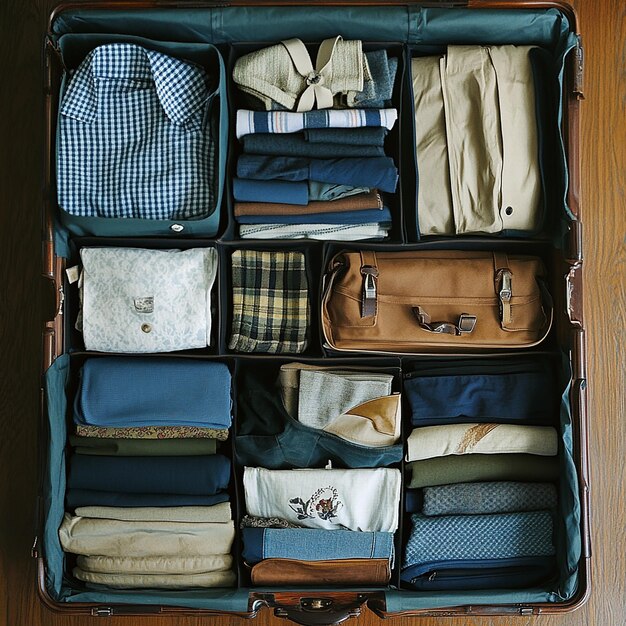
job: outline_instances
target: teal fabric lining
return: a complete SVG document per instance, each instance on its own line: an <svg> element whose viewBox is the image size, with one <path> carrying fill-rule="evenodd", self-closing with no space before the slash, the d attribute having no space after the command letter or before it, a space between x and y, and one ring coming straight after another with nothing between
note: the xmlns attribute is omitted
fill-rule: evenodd
<svg viewBox="0 0 626 626"><path fill-rule="evenodd" d="M68 235L85 236L93 235L113 237L159 235L172 235L171 226L177 224L184 228L179 234L212 237L218 232L221 214L220 209L224 189L228 136L228 110L226 92L227 88L225 66L222 56L213 45L206 43L194 43L156 42L142 37L83 33L79 34L65 34L59 38L58 45L66 65L71 69L76 68L89 51L100 45L122 41L136 44L208 67L217 67L217 79L206 110L206 123L211 125L216 142L217 174L215 204L208 215L202 219L186 220L170 220L122 219L76 216L59 209L55 231L58 235L55 240L57 254L64 257L69 254ZM67 86L67 72L63 77L60 92L61 98ZM215 106L219 108L217 117L213 113Z"/></svg>

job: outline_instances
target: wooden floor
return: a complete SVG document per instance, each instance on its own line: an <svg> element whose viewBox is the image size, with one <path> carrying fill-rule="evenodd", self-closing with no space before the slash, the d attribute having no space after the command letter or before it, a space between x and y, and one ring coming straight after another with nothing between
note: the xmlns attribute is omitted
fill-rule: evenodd
<svg viewBox="0 0 626 626"><path fill-rule="evenodd" d="M508 619L487 618L441 619L446 626L469 625L541 624L545 626L620 626L626 623L626 505L624 499L626 480L626 403L626 165L626 3L622 0L579 0L574 3L579 13L585 49L585 102L582 108L582 209L585 242L586 322L588 344L593 505L593 593L587 605L571 615ZM94 623L100 618L66 617L52 614L42 607L37 597L35 563L29 556L33 533L36 480L36 453L41 321L43 317L40 277L40 221L43 119L42 96L41 46L47 15L57 0L0 0L0 256L5 284L0 297L0 338L3 363L0 378L0 626L75 626ZM101 623L114 625L165 626L225 625L244 622L235 619L183 618L111 618ZM281 623L264 610L256 620L256 624ZM393 619L390 624L410 623L434 624L437 620ZM369 612L357 620L362 625L379 621Z"/></svg>

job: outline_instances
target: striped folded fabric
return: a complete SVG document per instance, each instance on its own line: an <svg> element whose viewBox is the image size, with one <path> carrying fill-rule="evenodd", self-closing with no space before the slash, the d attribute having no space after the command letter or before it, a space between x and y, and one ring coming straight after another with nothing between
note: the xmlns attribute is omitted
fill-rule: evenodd
<svg viewBox="0 0 626 626"><path fill-rule="evenodd" d="M237 138L254 133L293 133L312 128L346 128L369 127L384 127L390 130L394 125L397 119L397 109L327 109L302 112L272 111L268 112L245 110L238 110L236 120L236 132Z"/></svg>
<svg viewBox="0 0 626 626"><path fill-rule="evenodd" d="M306 349L310 311L304 254L297 252L277 252L246 250L235 250L232 255L232 331L228 348L232 350L243 352L286 353L300 353Z"/></svg>

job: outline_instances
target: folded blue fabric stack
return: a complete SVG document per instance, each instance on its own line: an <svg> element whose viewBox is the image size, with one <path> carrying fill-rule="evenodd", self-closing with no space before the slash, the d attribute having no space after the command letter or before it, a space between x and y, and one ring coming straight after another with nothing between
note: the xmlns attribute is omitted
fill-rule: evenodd
<svg viewBox="0 0 626 626"><path fill-rule="evenodd" d="M391 214L383 198L383 193L393 193L397 187L398 172L392 158L385 156L384 140L398 117L395 109L363 109L341 110L332 109L302 112L271 111L267 112L241 110L237 111L237 135L241 140L243 152L237 162L237 177L233 183L234 214L242 238L296 239L300 238L350 240L379 239L388 236L391 225Z"/></svg>

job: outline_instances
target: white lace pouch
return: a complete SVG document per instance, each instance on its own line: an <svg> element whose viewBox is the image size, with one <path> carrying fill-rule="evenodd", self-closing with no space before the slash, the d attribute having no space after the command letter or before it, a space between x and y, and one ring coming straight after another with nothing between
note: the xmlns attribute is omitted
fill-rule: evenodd
<svg viewBox="0 0 626 626"><path fill-rule="evenodd" d="M158 250L131 248L83 248L80 253L83 267L80 279L81 309L76 329L82 330L86 349L107 352L129 352L144 353L167 352L205 347L210 344L211 324L210 293L217 271L217 251L213 248L202 248L186 250Z"/></svg>

